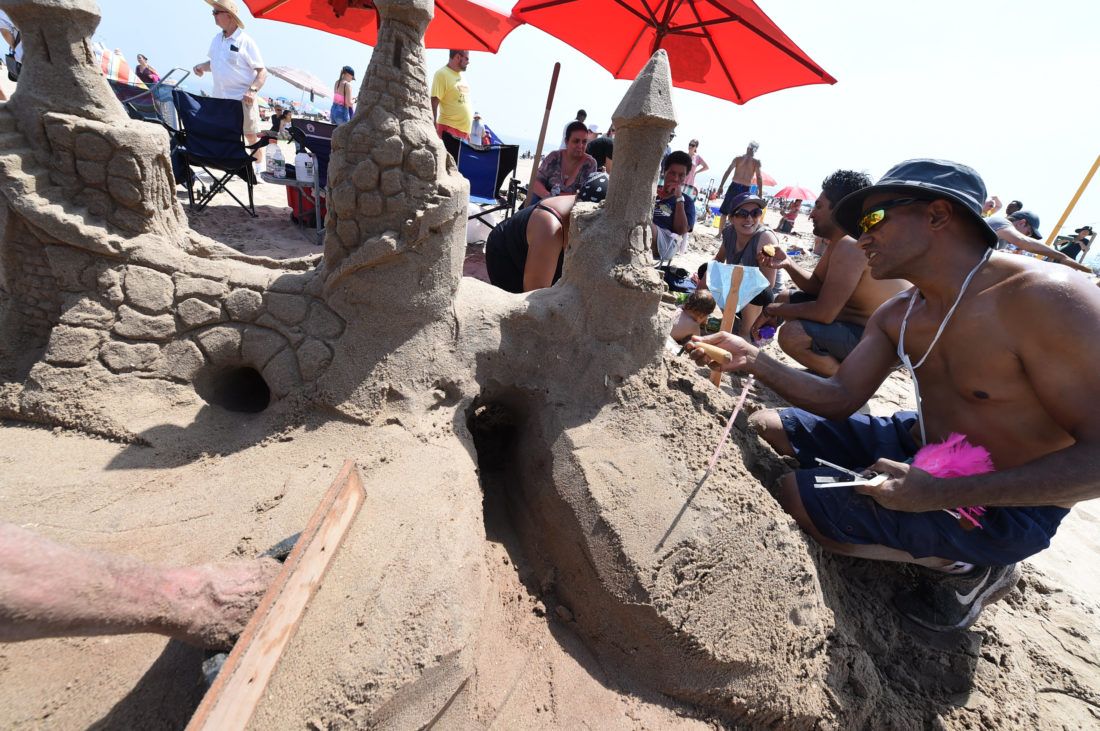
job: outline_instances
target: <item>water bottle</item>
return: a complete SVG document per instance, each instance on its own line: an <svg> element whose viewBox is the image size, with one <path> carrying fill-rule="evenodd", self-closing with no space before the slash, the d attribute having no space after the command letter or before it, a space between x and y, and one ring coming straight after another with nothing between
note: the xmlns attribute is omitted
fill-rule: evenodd
<svg viewBox="0 0 1100 731"><path fill-rule="evenodd" d="M276 144L273 153L274 160L273 163L273 174L275 178L282 179L286 177L285 160L280 147Z"/></svg>
<svg viewBox="0 0 1100 731"><path fill-rule="evenodd" d="M278 146L275 140L271 138L266 148L265 161L265 172L271 175L275 175L275 167L276 151L278 150Z"/></svg>

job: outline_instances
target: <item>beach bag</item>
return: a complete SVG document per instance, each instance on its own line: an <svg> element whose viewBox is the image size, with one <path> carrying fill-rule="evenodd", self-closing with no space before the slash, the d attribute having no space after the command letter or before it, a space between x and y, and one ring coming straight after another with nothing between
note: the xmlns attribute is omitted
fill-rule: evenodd
<svg viewBox="0 0 1100 731"><path fill-rule="evenodd" d="M695 284L691 281L690 272L683 268L675 266L669 262L668 264L660 263L656 268L661 272L665 282L671 292L689 293L694 292L696 288Z"/></svg>

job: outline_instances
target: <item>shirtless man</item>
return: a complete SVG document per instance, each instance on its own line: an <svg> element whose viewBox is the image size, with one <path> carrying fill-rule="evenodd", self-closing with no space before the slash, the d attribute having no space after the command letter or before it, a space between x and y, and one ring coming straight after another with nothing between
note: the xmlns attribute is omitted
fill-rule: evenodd
<svg viewBox="0 0 1100 731"><path fill-rule="evenodd" d="M735 157L723 175L718 190L720 196L731 171L734 175L720 207L720 219L719 232L725 228L729 214L731 213L730 202L738 195L749 192L755 178L758 196L763 194L762 163L754 157L758 147L758 142L750 141L744 155Z"/></svg>
<svg viewBox="0 0 1100 731"><path fill-rule="evenodd" d="M781 293L773 304L767 305L753 326L753 337L759 340L759 329L766 325L778 327L778 342L781 348L796 361L819 375L832 376L844 359L856 346L870 317L882 303L910 286L908 282L895 279L877 280L871 276L867 260L853 238L845 233L832 218L834 205L849 194L871 185L871 180L863 173L839 169L822 182L822 192L810 214L814 234L829 241L824 254L812 272L808 272L790 259L781 247L776 247L774 256L769 257L761 251L760 260L761 267L784 269L800 291Z"/></svg>
<svg viewBox="0 0 1100 731"><path fill-rule="evenodd" d="M131 558L62 545L12 524L0 523L0 643L52 637L85 636L143 633L161 634L207 649L228 649L243 630L282 564L270 558L186 567L155 567Z"/></svg>
<svg viewBox="0 0 1100 731"><path fill-rule="evenodd" d="M796 457L802 469L781 478L777 499L807 533L827 550L854 557L916 563L932 569L927 585L894 601L903 614L927 627L948 632L972 625L982 608L1008 594L1017 582L1017 562L1047 547L1061 519L1075 502L1100 497L1100 381L1095 376L1100 340L1080 335L1094 331L1100 321L1100 291L1080 274L1029 259L992 251L997 239L980 215L986 187L973 169L945 161L911 160L894 167L876 185L846 196L833 211L839 225L858 239L874 277L908 279L915 288L887 302L870 319L861 342L828 380L778 363L747 342L725 332L703 339L733 354L723 369L750 372L799 409L760 412L750 421L779 453ZM996 471L966 477L940 478L905 463L922 444L942 442L955 432L989 451ZM898 364L900 353L913 368L923 414L899 413L888 419L853 415ZM838 472L814 466L818 456L852 470L870 469L889 477L881 484L816 489L815 475L839 476ZM979 530L943 511L960 506L986 506ZM701 363L707 356L696 348L692 356Z"/></svg>

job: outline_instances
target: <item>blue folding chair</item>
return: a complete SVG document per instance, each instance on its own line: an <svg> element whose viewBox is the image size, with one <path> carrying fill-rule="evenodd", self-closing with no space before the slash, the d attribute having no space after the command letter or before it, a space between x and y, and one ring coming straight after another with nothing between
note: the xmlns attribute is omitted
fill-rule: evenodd
<svg viewBox="0 0 1100 731"><path fill-rule="evenodd" d="M471 145L461 140L458 149L457 164L459 171L470 183L470 201L482 207L478 213L470 215L468 219L476 219L491 227L495 225L495 220L482 218L497 211L505 211L505 219L514 214L519 194L519 182L515 179L519 150L518 145L492 145L483 147ZM504 194L500 192L505 180L511 174L511 179Z"/></svg>
<svg viewBox="0 0 1100 731"><path fill-rule="evenodd" d="M243 108L240 101L196 96L175 88L173 98L180 124L177 150L188 167L199 167L214 180L211 188L201 191L196 200L194 175L188 175L186 181L191 211L203 211L217 193L226 192L253 217L257 217L254 207L254 187L256 183L252 155L264 142L249 146L245 144L243 132ZM227 185L235 177L241 178L247 186L248 200L247 206Z"/></svg>
<svg viewBox="0 0 1100 731"><path fill-rule="evenodd" d="M331 153L332 137L337 125L323 122L294 118L291 122L291 136L297 145L312 153L316 160L316 170L317 180L323 192L327 184L327 170Z"/></svg>

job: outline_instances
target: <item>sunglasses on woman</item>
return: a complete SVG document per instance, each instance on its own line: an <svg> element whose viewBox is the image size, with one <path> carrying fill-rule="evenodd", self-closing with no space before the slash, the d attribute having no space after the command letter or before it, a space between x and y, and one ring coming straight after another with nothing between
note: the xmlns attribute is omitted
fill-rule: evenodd
<svg viewBox="0 0 1100 731"><path fill-rule="evenodd" d="M760 218L763 214L763 210L759 208L750 209L740 208L735 210L732 215L736 218Z"/></svg>
<svg viewBox="0 0 1100 731"><path fill-rule="evenodd" d="M884 220L885 220L887 211L893 208L920 202L929 202L924 200L912 197L906 197L884 201L862 215L858 221L857 225L861 234L866 233Z"/></svg>

